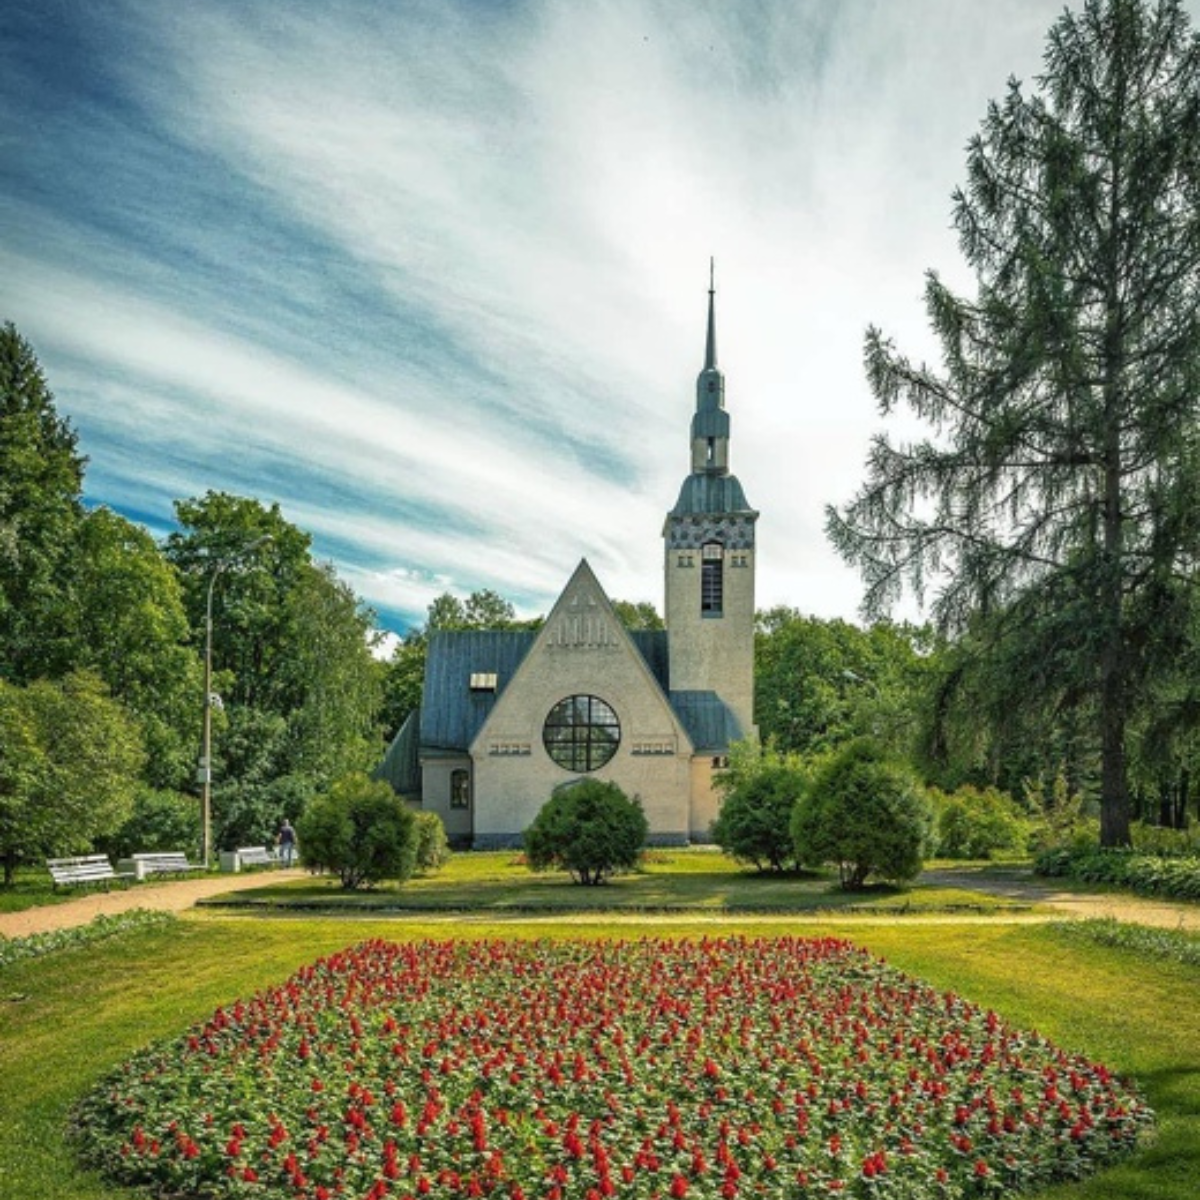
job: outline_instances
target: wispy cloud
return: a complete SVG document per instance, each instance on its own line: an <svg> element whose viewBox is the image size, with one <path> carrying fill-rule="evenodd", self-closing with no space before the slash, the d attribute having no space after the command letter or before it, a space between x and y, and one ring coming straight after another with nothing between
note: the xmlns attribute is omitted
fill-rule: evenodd
<svg viewBox="0 0 1200 1200"><path fill-rule="evenodd" d="M919 304L923 269L961 270L946 218L966 139L1008 75L1035 73L1054 0L965 5L957 0L673 4L623 0L585 5L410 2L112 4L105 11L49 0L20 13L0 97L4 158L0 216L17 233L0 252L0 305L34 343L91 459L90 496L166 524L172 499L222 487L276 501L390 622L419 618L438 591L495 587L529 613L545 610L579 558L587 556L613 595L658 599L661 521L687 468L693 378L700 364L708 254L718 256L719 341L734 424L734 466L761 515L760 601L851 616L860 589L822 541L822 505L852 492L875 419L859 363L863 326L875 320L918 350L929 345Z"/></svg>

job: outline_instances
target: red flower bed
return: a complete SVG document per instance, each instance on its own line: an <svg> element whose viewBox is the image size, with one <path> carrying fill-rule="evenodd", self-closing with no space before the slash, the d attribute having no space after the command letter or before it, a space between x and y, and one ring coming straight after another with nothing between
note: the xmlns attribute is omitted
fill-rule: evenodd
<svg viewBox="0 0 1200 1200"><path fill-rule="evenodd" d="M697 941L365 943L303 968L284 984L224 1008L180 1039L154 1047L129 1062L82 1104L78 1115L86 1155L115 1177L175 1195L288 1197L306 1200L489 1197L499 1200L570 1200L827 1196L919 1198L1004 1195L1056 1178L1078 1176L1131 1147L1152 1118L1142 1100L1107 1071L950 994L936 992L841 940L710 940Z"/></svg>

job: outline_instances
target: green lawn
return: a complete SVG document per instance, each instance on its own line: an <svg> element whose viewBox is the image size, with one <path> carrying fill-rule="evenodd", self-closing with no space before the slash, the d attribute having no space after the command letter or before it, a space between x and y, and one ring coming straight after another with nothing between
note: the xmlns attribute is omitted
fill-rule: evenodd
<svg viewBox="0 0 1200 1200"><path fill-rule="evenodd" d="M76 1167L63 1137L70 1105L98 1076L147 1041L176 1033L220 1004L276 981L316 956L365 937L540 936L680 935L721 933L836 933L835 921L807 927L795 918L645 917L619 913L611 921L582 917L509 920L466 916L396 920L369 920L191 917L165 929L148 930L16 965L0 973L0 1193L16 1200L100 1200L134 1193L108 1187ZM996 1009L1012 1022L1037 1028L1060 1043L1137 1076L1160 1115L1159 1140L1132 1160L1091 1181L1041 1194L1061 1199L1191 1198L1200 1172L1200 1024L1195 1019L1200 969L1154 963L1123 950L1066 941L1044 926L940 922L934 925L898 920L868 923L860 916L847 935L915 975Z"/></svg>
<svg viewBox="0 0 1200 1200"><path fill-rule="evenodd" d="M651 852L641 870L619 876L596 888L576 885L562 872L534 873L524 865L518 851L456 854L442 871L398 885L387 885L368 892L345 893L335 879L322 877L224 895L206 904L282 908L312 911L377 910L419 913L481 911L503 914L524 912L671 911L748 912L859 910L883 912L981 910L1015 907L1013 902L962 889L923 885L900 888L878 885L857 893L842 892L831 873L759 874L714 851L689 849Z"/></svg>

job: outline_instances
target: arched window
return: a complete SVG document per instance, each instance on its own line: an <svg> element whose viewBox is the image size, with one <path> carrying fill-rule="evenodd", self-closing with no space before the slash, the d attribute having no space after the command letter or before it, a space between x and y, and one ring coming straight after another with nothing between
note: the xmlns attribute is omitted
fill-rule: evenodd
<svg viewBox="0 0 1200 1200"><path fill-rule="evenodd" d="M551 759L564 769L575 772L591 772L603 766L613 757L620 743L620 724L614 711L606 702L592 695L573 695L558 702L549 713L543 728L543 743Z"/></svg>
<svg viewBox="0 0 1200 1200"><path fill-rule="evenodd" d="M718 542L706 542L701 549L701 613L706 616L721 616L723 612L723 577L724 555L723 546Z"/></svg>
<svg viewBox="0 0 1200 1200"><path fill-rule="evenodd" d="M467 769L453 769L450 776L450 809L466 809L470 807L470 777Z"/></svg>

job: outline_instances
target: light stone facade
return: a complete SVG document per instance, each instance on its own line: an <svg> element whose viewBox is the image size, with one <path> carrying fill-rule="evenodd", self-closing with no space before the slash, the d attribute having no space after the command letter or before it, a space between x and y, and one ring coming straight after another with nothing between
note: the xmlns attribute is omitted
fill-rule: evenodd
<svg viewBox="0 0 1200 1200"><path fill-rule="evenodd" d="M706 353L691 428L691 470L664 525L665 633L623 629L608 597L586 560L579 564L541 629L535 631L438 633L430 641L422 706L400 732L379 772L412 801L442 817L452 842L480 847L519 845L522 834L555 789L585 776L612 781L643 803L654 844L708 841L720 801L712 781L727 759L730 742L752 731L756 516L729 467L729 418L724 408L724 376L717 366L713 291L710 286Z"/></svg>

